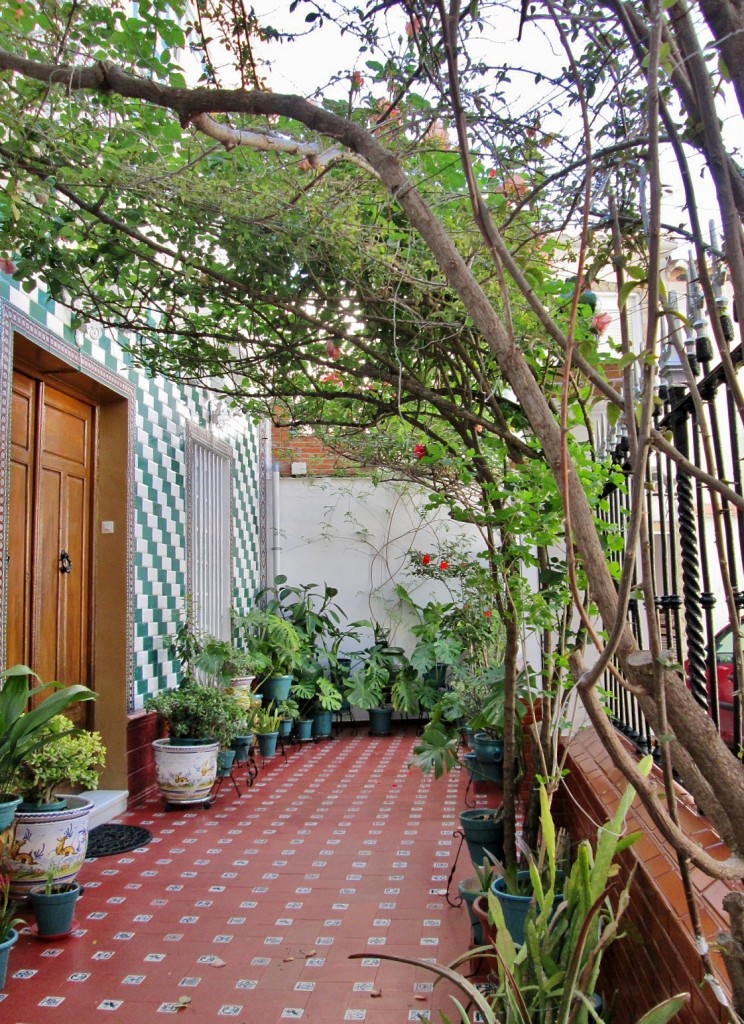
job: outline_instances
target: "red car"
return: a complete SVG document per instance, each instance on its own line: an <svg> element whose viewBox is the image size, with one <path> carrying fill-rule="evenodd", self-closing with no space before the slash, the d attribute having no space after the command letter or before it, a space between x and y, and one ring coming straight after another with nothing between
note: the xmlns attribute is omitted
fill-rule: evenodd
<svg viewBox="0 0 744 1024"><path fill-rule="evenodd" d="M733 694L734 683L733 644L733 632L729 623L715 634L715 649L717 672L717 684L719 707L720 734L723 740L731 747L734 743L734 717ZM709 674L706 670L706 678L710 693L710 683Z"/></svg>

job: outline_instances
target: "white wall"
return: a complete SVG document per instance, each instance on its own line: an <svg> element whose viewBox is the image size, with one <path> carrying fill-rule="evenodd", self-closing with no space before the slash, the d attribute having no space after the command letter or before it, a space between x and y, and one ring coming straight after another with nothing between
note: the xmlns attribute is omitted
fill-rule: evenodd
<svg viewBox="0 0 744 1024"><path fill-rule="evenodd" d="M440 584L408 576L404 570L410 563L409 551L430 553L435 559L444 544L464 535L473 553L484 548L476 528L450 521L444 512L422 512L428 493L388 483L378 484L363 478L281 478L279 490L280 511L279 572L288 577L289 584L328 584L339 589L337 601L350 620L367 619L390 628L392 641L410 653L414 644L393 587L401 582L421 605L431 598L448 601L447 590ZM373 640L369 630L362 637L360 647L366 646ZM270 565L268 575L271 580L277 572Z"/></svg>

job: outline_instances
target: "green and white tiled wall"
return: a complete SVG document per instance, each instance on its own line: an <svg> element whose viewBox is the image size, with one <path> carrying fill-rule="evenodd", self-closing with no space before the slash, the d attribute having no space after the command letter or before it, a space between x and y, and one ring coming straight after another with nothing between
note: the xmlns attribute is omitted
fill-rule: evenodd
<svg viewBox="0 0 744 1024"><path fill-rule="evenodd" d="M135 388L135 435L133 465L133 649L132 653L133 679L129 694L129 711L140 709L146 696L177 681L177 666L170 657L163 637L172 632L188 593L186 481L186 427L189 422L211 431L233 449L232 515L233 597L235 609L245 611L250 597L261 582L261 525L262 519L261 442L259 425L216 404L214 398L195 388L183 388L170 381L151 377L133 367L118 338L93 323L77 334L70 329L69 312L40 291L29 295L15 287L7 275L0 273L0 298L30 318L56 340L56 352L63 346L67 360L74 366L76 358L86 357Z"/></svg>

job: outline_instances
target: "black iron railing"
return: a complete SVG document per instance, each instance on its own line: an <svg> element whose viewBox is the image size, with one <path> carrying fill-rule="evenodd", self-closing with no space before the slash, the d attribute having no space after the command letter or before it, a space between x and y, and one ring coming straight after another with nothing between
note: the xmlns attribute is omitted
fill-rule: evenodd
<svg viewBox="0 0 744 1024"><path fill-rule="evenodd" d="M742 704L733 656L744 614L744 515L723 497L719 497L720 506L717 544L713 505L706 485L662 452L654 451L649 460L645 489L656 616L664 646L683 669L686 682L698 703L705 707L727 741L738 751L742 744ZM697 385L703 404L716 476L739 494L742 490L743 425L721 365L711 367L712 353L706 338L698 333L691 362L700 374ZM702 430L691 395L684 384L684 374L661 373L666 383L660 390L660 407L655 426L672 439L677 450L694 465L707 470ZM608 677L606 685L613 722L644 752L654 752L655 740L632 694ZM621 530L626 522L630 498L622 487L607 487L605 519ZM605 450L630 483L629 449L626 438L610 431ZM645 610L635 592L627 613L641 647L647 647ZM738 619L732 623L724 580L729 578ZM737 374L742 363L741 345L729 353ZM721 318L728 338L734 334L729 320ZM666 353L675 358L671 344Z"/></svg>

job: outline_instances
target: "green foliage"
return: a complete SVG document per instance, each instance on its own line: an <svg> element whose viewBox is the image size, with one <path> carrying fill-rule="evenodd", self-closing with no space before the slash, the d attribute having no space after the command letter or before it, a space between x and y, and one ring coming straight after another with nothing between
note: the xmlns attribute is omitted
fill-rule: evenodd
<svg viewBox="0 0 744 1024"><path fill-rule="evenodd" d="M12 786L19 770L27 758L64 738L65 732L49 732L48 727L52 719L66 710L74 703L94 699L96 695L89 689L79 684L68 686L55 682L31 686L29 680L38 676L25 666L16 665L2 673L2 686L0 690L0 795L6 797L13 794ZM31 700L41 700L36 706L27 711ZM76 732L69 722L67 733Z"/></svg>
<svg viewBox="0 0 744 1024"><path fill-rule="evenodd" d="M147 698L144 705L145 710L156 712L168 725L171 737L215 740L226 750L235 736L244 735L246 728L246 712L232 695L218 687L192 683L186 683L175 688L162 691L156 695Z"/></svg>
<svg viewBox="0 0 744 1024"><path fill-rule="evenodd" d="M570 872L563 878L557 873L556 832L545 788L540 786L542 842L539 859L529 858L530 883L533 901L525 926L525 943L516 947L507 928L499 902L493 892L489 896L489 911L496 928L494 952L498 967L499 987L490 1000L498 1018L508 1024L550 1016L557 1023L588 1022L587 1000L594 993L603 954L620 935L618 924L627 906L630 883L618 892L613 892L617 853L637 837L625 836L625 819L635 793L628 786L612 820L598 829L595 850L586 839L578 845ZM561 882L562 895L556 907L557 880Z"/></svg>
<svg viewBox="0 0 744 1024"><path fill-rule="evenodd" d="M287 576L281 575L275 578L273 586L256 594L256 603L265 603L266 610L289 621L303 638L304 653L306 658L322 658L332 672L337 668L342 645L351 640L358 642L361 628L371 624L365 621L348 622L345 613L335 600L338 589L325 583L321 589L316 583L291 586L287 583Z"/></svg>
<svg viewBox="0 0 744 1024"><path fill-rule="evenodd" d="M263 666L256 674L262 679L272 675L290 675L302 666L304 649L302 636L293 624L271 610L254 606L244 615L234 617L234 624L246 651L255 659L255 664Z"/></svg>
<svg viewBox="0 0 744 1024"><path fill-rule="evenodd" d="M432 719L426 725L420 739L414 746L410 765L418 768L427 775L432 770L436 779L440 778L443 773L452 769L458 764L457 750L458 746L458 739L454 729L448 727L438 720Z"/></svg>
<svg viewBox="0 0 744 1024"><path fill-rule="evenodd" d="M63 715L55 715L47 724L40 738L52 741L28 754L24 760L15 778L14 785L26 801L40 804L53 802L57 788L66 783L92 790L97 789L99 774L105 765L106 751L99 733L80 730L70 731L70 720Z"/></svg>
<svg viewBox="0 0 744 1024"><path fill-rule="evenodd" d="M267 707L260 706L256 710L254 721L254 732L258 734L265 734L278 732L283 715L280 707L275 708L272 701Z"/></svg>
<svg viewBox="0 0 744 1024"><path fill-rule="evenodd" d="M379 649L372 648L367 654L361 663L352 674L347 682L346 697L351 705L367 711L384 705L386 692L389 685L391 676L389 668Z"/></svg>
<svg viewBox="0 0 744 1024"><path fill-rule="evenodd" d="M18 908L18 903L10 899L10 880L8 876L4 874L0 874L0 943L5 942L9 937L11 930L26 924L25 920L16 916Z"/></svg>
<svg viewBox="0 0 744 1024"><path fill-rule="evenodd" d="M210 677L217 685L228 686L233 679L259 675L269 668L268 659L261 651L237 648L229 641L208 635L203 638L200 651L193 660L194 668Z"/></svg>

